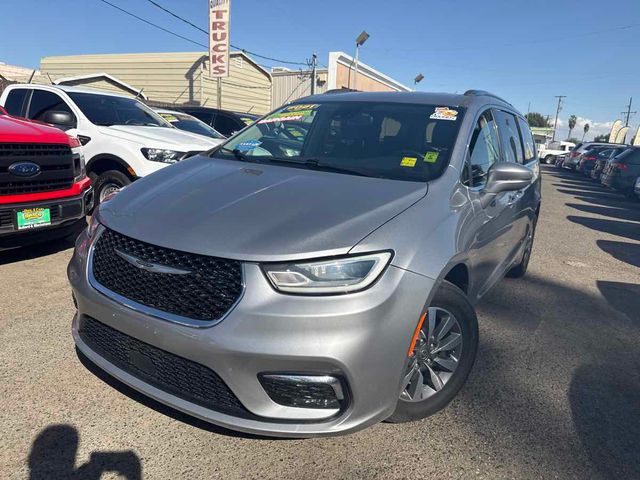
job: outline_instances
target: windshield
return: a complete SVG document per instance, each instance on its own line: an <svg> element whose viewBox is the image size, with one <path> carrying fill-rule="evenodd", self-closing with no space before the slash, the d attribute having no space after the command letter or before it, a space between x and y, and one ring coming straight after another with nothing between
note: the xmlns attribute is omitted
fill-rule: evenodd
<svg viewBox="0 0 640 480"><path fill-rule="evenodd" d="M429 181L440 176L448 164L463 115L462 109L450 106L368 102L328 102L309 104L292 104L273 112L231 139L213 153L216 157L279 164L286 163L300 168L319 169L382 178L413 181Z"/></svg>
<svg viewBox="0 0 640 480"><path fill-rule="evenodd" d="M176 128L186 131L217 139L226 139L226 137L211 127L200 120L190 115L176 112L158 112L158 114Z"/></svg>
<svg viewBox="0 0 640 480"><path fill-rule="evenodd" d="M134 98L129 98L107 95L103 95L91 93L85 93L69 92L68 94L88 119L93 123L97 125L107 126L116 125L131 125L161 127L171 127L171 125L145 105Z"/></svg>

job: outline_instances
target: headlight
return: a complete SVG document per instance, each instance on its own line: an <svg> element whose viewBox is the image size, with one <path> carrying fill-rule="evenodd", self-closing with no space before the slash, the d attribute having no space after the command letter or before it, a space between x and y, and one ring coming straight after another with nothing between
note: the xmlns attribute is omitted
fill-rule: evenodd
<svg viewBox="0 0 640 480"><path fill-rule="evenodd" d="M78 182L86 177L86 169L85 158L82 152L79 153L78 163L79 163L76 177L74 178L74 182Z"/></svg>
<svg viewBox="0 0 640 480"><path fill-rule="evenodd" d="M346 293L364 289L371 285L380 275L391 259L391 252L381 252L372 254L353 256L313 262L300 262L262 265L263 270L276 289L285 292L305 294L313 294Z"/></svg>
<svg viewBox="0 0 640 480"><path fill-rule="evenodd" d="M172 164L178 162L185 154L185 152L164 149L146 148L142 148L141 151L142 153L148 160L153 161Z"/></svg>

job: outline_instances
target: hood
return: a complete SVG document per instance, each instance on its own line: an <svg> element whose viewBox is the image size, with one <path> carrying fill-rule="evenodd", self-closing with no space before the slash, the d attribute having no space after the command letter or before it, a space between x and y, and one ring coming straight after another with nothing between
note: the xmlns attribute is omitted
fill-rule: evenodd
<svg viewBox="0 0 640 480"><path fill-rule="evenodd" d="M182 151L203 151L208 150L221 143L222 140L211 138L169 127L158 127L131 125L114 125L110 126L98 126L99 131L103 134L124 140L134 141L146 147L153 148L161 148Z"/></svg>
<svg viewBox="0 0 640 480"><path fill-rule="evenodd" d="M395 181L272 165L255 164L196 156L136 181L100 207L99 215L102 223L118 232L142 241L182 251L249 261L281 261L344 254L375 229L423 197L428 187L422 183Z"/></svg>
<svg viewBox="0 0 640 480"><path fill-rule="evenodd" d="M5 143L48 143L69 145L69 139L68 135L59 129L46 124L13 117L6 115L0 115L0 142Z"/></svg>

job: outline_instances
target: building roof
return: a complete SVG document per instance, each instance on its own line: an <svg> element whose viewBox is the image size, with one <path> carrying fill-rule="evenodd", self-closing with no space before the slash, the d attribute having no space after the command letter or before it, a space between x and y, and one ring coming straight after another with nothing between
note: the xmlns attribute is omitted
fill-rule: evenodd
<svg viewBox="0 0 640 480"><path fill-rule="evenodd" d="M104 79L111 83L113 83L126 90L146 100L147 98L143 91L132 86L105 72L100 72L98 73L88 74L69 77L65 77L59 78L53 81L53 84L58 85L65 85L69 83L79 82L85 80L89 80Z"/></svg>

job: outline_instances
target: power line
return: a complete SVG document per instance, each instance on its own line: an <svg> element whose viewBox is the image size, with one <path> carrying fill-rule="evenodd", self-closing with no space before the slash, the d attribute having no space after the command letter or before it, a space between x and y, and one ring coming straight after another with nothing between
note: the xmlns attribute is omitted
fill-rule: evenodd
<svg viewBox="0 0 640 480"><path fill-rule="evenodd" d="M199 46L206 48L208 48L208 46L186 37L171 31L167 29L149 21L130 12L106 0L99 0L102 2L122 12L143 22L154 27L172 35Z"/></svg>
<svg viewBox="0 0 640 480"><path fill-rule="evenodd" d="M202 32L207 35L209 35L208 31L175 13L154 1L155 0L147 0L148 2L167 13L175 18L196 29ZM256 57L280 63L296 65L308 65L303 62L290 61L279 59L274 58L262 55L256 53L242 48L236 45L230 44L232 48L234 48L241 51L252 55Z"/></svg>

